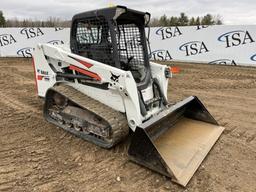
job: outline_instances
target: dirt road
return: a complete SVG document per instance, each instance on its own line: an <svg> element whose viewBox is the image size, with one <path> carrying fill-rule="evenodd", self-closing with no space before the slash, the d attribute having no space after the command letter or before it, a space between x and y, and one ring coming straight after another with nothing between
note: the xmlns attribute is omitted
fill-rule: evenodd
<svg viewBox="0 0 256 192"><path fill-rule="evenodd" d="M6 59L0 61L0 147L0 191L117 191L196 191L201 192L212 191L221 192L225 191L250 192L256 191L256 69L250 68L193 64L179 64L182 73L174 76L169 85L169 99L174 102L190 95L196 95L202 100L213 115L226 129L223 134L202 164L188 185L186 189L172 183L169 179L129 161L127 157L127 150L129 142L129 138L119 145L110 150L102 149L67 133L46 122L42 115L42 102L35 94L33 71L30 60L22 59Z"/></svg>

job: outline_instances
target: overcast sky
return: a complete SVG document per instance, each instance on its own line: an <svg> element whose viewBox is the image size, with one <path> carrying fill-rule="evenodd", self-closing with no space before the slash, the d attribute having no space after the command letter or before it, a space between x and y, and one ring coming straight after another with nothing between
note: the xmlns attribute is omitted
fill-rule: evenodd
<svg viewBox="0 0 256 192"><path fill-rule="evenodd" d="M29 18L36 19L46 19L51 16L58 17L64 19L71 19L72 16L77 13L100 8L107 7L110 3L116 5L124 5L130 8L137 9L143 11L147 11L151 13L153 18L165 14L168 16L178 16L180 12L184 12L190 16L202 16L208 13L215 15L221 15L225 24L256 24L256 4L255 0L128 0L124 1L118 0L1 0L0 9L3 11L6 18L13 18L15 17L19 19Z"/></svg>

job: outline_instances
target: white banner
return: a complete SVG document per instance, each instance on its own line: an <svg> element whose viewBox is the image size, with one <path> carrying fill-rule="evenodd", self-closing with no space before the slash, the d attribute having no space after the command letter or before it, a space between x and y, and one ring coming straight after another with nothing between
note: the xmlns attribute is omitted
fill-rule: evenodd
<svg viewBox="0 0 256 192"><path fill-rule="evenodd" d="M151 33L150 37L152 50L151 58L158 60L165 60L172 59L177 61L196 62L203 62L213 64L239 65L256 66L256 25L250 26L237 26L220 25L216 26L201 26L179 27L173 27L155 28L151 29Z"/></svg>
<svg viewBox="0 0 256 192"><path fill-rule="evenodd" d="M155 27L150 29L150 43L152 52L150 56L152 60L169 60L189 62L202 62L212 64L239 65L256 66L256 25L235 26L227 25L220 25L216 26L199 26L177 27ZM70 29L66 28L0 28L0 57L30 57L34 47L39 43L66 44L69 46L69 35Z"/></svg>
<svg viewBox="0 0 256 192"><path fill-rule="evenodd" d="M0 57L31 57L31 51L32 53L34 47L39 43L64 44L68 44L69 46L69 37L70 29L68 28L0 28Z"/></svg>

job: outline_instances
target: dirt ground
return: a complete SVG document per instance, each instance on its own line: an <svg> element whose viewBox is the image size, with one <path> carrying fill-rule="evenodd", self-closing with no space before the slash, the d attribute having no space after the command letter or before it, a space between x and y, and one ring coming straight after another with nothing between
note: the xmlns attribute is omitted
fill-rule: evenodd
<svg viewBox="0 0 256 192"><path fill-rule="evenodd" d="M167 178L129 161L127 155L127 150L130 138L110 150L105 150L78 138L46 122L42 115L42 108L43 102L35 94L33 71L30 59L1 59L0 64L0 153L0 191L117 191L171 191L175 192L184 191L202 192L211 191L222 192L226 191L249 192L256 192L256 69L237 67L212 65L192 64L177 64L181 69L180 74L174 76L169 85L169 100L176 101L191 95L197 95L221 125L226 127L225 131L195 174L185 189L173 183Z"/></svg>

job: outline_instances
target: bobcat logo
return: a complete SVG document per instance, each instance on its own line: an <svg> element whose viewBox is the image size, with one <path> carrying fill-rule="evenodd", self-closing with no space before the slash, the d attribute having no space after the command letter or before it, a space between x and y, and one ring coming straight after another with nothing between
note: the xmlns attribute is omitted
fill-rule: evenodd
<svg viewBox="0 0 256 192"><path fill-rule="evenodd" d="M119 80L120 75L115 75L111 72L110 71L111 75L111 78L110 79L115 82L118 82Z"/></svg>

